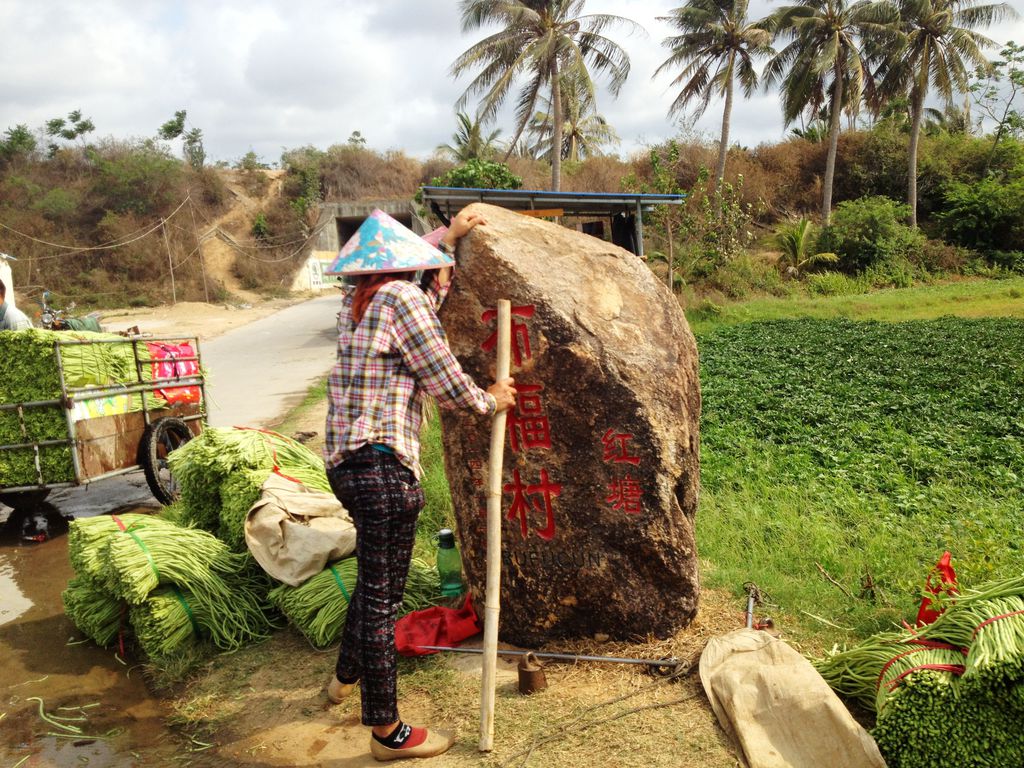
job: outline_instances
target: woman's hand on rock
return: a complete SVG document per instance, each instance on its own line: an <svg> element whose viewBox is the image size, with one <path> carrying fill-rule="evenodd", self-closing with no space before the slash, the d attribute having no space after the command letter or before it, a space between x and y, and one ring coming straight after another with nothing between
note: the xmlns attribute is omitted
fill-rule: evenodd
<svg viewBox="0 0 1024 768"><path fill-rule="evenodd" d="M476 226L482 224L486 224L486 221L480 213L469 210L469 208L464 208L451 220L449 228L443 239L443 241L454 247L459 239L469 232Z"/></svg>

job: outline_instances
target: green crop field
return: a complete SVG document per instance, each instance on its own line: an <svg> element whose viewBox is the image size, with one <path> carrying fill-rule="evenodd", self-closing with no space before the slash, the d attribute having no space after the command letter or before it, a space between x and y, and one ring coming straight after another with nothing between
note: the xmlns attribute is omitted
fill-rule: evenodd
<svg viewBox="0 0 1024 768"><path fill-rule="evenodd" d="M704 403L702 423L702 496L698 518L698 540L707 584L738 590L749 579L768 592L779 611L822 633L821 640L853 639L914 615L925 573L947 548L963 584L974 584L1024 569L1020 540L1024 509L1024 321L1016 319L945 319L892 323L839 320L779 320L718 327L698 335Z"/></svg>

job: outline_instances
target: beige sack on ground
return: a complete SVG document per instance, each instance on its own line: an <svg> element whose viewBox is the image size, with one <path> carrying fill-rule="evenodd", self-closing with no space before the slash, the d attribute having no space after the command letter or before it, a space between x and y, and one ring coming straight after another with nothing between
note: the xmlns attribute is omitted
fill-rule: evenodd
<svg viewBox="0 0 1024 768"><path fill-rule="evenodd" d="M810 663L786 643L762 631L741 629L709 641L701 656L700 677L715 713L723 728L738 741L751 768L884 768L885 763L873 739L852 717L846 708Z"/></svg>
<svg viewBox="0 0 1024 768"><path fill-rule="evenodd" d="M272 472L263 485L260 499L251 507L245 522L245 538L250 552L268 574L286 584L296 587L323 570L327 563L349 555L355 550L356 534L354 525L341 503L331 494L309 489Z"/></svg>

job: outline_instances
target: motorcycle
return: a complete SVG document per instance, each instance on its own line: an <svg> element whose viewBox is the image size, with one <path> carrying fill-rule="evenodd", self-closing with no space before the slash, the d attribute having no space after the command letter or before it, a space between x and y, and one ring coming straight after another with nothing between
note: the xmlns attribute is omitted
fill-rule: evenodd
<svg viewBox="0 0 1024 768"><path fill-rule="evenodd" d="M50 304L51 292L45 289L40 300L42 309L40 320L41 327L48 330L79 330L101 332L102 330L97 313L91 313L83 317L73 317L68 313L76 307L75 302L71 302L66 308L62 309Z"/></svg>

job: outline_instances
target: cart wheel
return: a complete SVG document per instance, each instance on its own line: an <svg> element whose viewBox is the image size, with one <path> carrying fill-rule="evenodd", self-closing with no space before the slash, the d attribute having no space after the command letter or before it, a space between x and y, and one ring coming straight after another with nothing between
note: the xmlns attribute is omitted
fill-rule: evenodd
<svg viewBox="0 0 1024 768"><path fill-rule="evenodd" d="M37 506L43 502L49 494L51 489L47 488L20 492L0 493L0 502L12 508L19 509L25 509Z"/></svg>
<svg viewBox="0 0 1024 768"><path fill-rule="evenodd" d="M190 440L194 436L185 422L177 417L165 417L154 422L147 427L141 446L141 463L148 484L155 498L165 506L174 502L178 495L177 484L171 474L167 462L167 456L174 450Z"/></svg>

